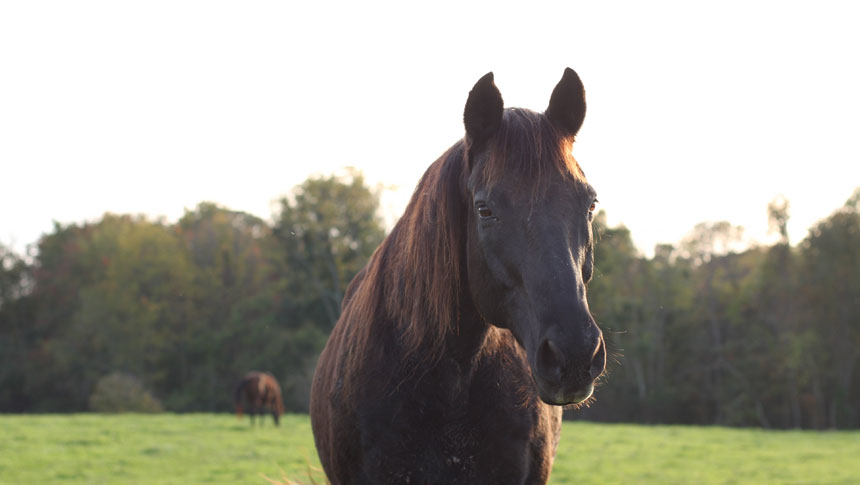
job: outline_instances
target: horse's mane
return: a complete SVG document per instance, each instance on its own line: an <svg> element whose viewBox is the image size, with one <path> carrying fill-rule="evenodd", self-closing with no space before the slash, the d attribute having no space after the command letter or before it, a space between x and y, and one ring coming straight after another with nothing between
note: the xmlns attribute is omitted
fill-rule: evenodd
<svg viewBox="0 0 860 485"><path fill-rule="evenodd" d="M446 336L459 330L459 322L466 272L466 213L473 203L467 199L469 177L477 177L476 182L491 188L504 179L521 181L515 189L530 190L532 197L541 197L541 188L561 176L584 181L584 175L570 153L572 140L561 136L544 115L521 109L506 109L498 131L490 142L487 160L469 160L467 139L457 142L429 167L420 180L402 217L372 256L367 266L351 284L344 301L342 318L348 325L337 338L346 338L340 344L347 361L341 364L347 375L359 368L366 357L383 350L373 347L379 325L396 325L403 363L419 364L435 361L442 353ZM471 173L471 163L478 172Z"/></svg>

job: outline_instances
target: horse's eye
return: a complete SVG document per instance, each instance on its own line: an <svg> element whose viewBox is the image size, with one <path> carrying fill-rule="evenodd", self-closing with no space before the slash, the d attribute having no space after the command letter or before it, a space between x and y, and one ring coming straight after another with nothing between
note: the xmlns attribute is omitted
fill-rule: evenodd
<svg viewBox="0 0 860 485"><path fill-rule="evenodd" d="M596 205L598 201L595 199L591 204L589 208L589 213L593 213L595 210L596 209Z"/></svg>
<svg viewBox="0 0 860 485"><path fill-rule="evenodd" d="M486 206L482 206L477 208L480 217L484 218L488 218L493 216L493 212L487 207Z"/></svg>

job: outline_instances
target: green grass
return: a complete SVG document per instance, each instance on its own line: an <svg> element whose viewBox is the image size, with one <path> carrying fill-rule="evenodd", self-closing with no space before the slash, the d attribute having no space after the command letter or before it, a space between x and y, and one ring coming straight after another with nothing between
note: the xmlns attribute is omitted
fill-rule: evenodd
<svg viewBox="0 0 860 485"><path fill-rule="evenodd" d="M608 484L860 484L860 432L772 431L713 427L613 425L584 423L565 423L552 476L554 483Z"/></svg>
<svg viewBox="0 0 860 485"><path fill-rule="evenodd" d="M280 479L285 476L307 482L308 466L319 468L307 416L285 415L280 428L274 428L269 417L264 427L249 428L248 422L226 414L163 415L78 415L0 415L0 484L122 484L269 483L265 477ZM776 483L807 484L860 483L860 432L823 432L769 431L705 427L608 425L585 423L565 423L551 483L610 484L731 484Z"/></svg>
<svg viewBox="0 0 860 485"><path fill-rule="evenodd" d="M0 416L0 484L158 484L269 483L262 475L279 480L283 473L295 479L308 479L307 465L319 468L308 417L303 415L282 416L281 427L275 428L269 415L262 427L250 428L247 417L240 421L234 415L193 414L121 415L78 414L74 415L48 415Z"/></svg>

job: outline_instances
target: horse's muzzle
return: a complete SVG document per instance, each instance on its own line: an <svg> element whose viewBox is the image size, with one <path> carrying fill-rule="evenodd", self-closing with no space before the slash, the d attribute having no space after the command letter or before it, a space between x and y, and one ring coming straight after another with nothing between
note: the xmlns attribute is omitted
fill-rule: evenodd
<svg viewBox="0 0 860 485"><path fill-rule="evenodd" d="M594 392L594 381L604 372L606 364L606 356L605 343L598 330L596 342L584 347L580 346L577 350L564 349L551 338L545 338L541 343L538 349L533 372L539 395L542 400L548 404L559 405L578 404L588 399Z"/></svg>

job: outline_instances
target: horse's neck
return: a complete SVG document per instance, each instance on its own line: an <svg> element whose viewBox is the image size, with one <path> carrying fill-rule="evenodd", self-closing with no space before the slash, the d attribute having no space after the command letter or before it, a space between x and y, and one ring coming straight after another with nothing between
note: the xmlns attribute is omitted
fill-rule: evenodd
<svg viewBox="0 0 860 485"><path fill-rule="evenodd" d="M457 327L447 336L445 344L445 354L450 358L462 365L467 366L473 361L475 356L479 353L486 339L487 332L491 330L491 326L485 321L480 316L472 305L466 304L460 311L460 317Z"/></svg>

